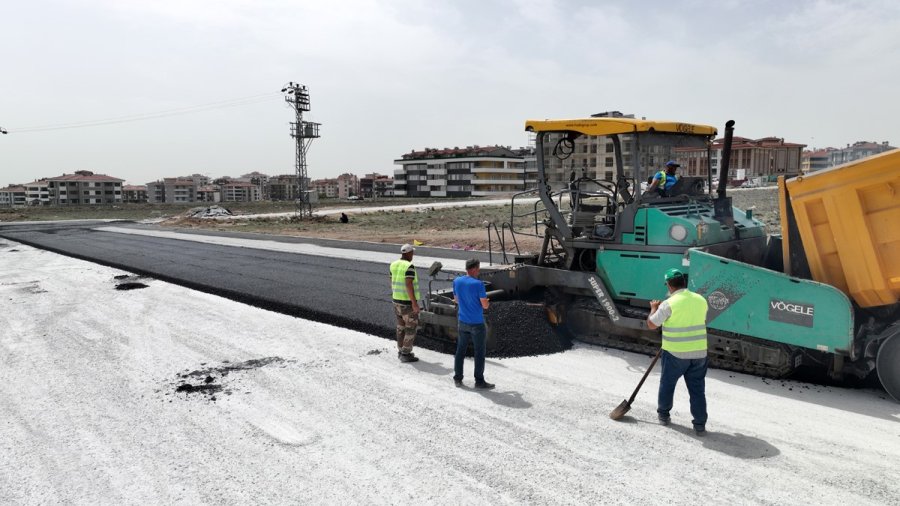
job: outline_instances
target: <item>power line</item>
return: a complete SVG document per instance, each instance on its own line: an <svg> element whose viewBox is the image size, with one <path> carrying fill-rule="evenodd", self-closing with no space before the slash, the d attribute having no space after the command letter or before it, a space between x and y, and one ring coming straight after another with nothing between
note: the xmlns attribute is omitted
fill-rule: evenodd
<svg viewBox="0 0 900 506"><path fill-rule="evenodd" d="M190 114L234 107L238 107L280 99L280 94L275 92L256 95L197 105L154 112L129 115L101 119L52 124L20 128L10 128L6 130L10 133L29 133L68 129L92 127L163 118L167 117Z"/></svg>

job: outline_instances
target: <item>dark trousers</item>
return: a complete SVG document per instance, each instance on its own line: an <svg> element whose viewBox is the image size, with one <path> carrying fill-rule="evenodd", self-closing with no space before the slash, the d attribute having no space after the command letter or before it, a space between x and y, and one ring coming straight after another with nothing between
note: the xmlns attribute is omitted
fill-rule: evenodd
<svg viewBox="0 0 900 506"><path fill-rule="evenodd" d="M475 365L474 372L476 383L484 383L484 377L485 358L486 350L486 328L484 324L468 324L460 321L458 324L458 333L457 346L455 356L455 372L454 379L463 380L463 371L464 361L470 339L473 343Z"/></svg>
<svg viewBox="0 0 900 506"><path fill-rule="evenodd" d="M705 377L708 366L708 357L700 359L679 359L667 351L663 351L661 358L661 373L658 397L658 414L662 417L668 417L673 405L674 392L678 379L683 376L690 396L690 407L694 427L700 427L704 428L708 418L705 394Z"/></svg>

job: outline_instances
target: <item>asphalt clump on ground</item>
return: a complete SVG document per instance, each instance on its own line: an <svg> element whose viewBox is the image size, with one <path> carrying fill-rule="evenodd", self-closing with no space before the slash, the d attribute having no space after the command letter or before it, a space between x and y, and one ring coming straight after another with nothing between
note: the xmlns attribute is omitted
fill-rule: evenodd
<svg viewBox="0 0 900 506"><path fill-rule="evenodd" d="M120 283L116 285L115 289L120 291L124 291L145 288L149 286L145 284L137 282L123 282L125 283Z"/></svg>
<svg viewBox="0 0 900 506"><path fill-rule="evenodd" d="M286 360L280 357L266 357L258 359L253 359L241 362L223 361L219 366L196 369L191 371L185 370L177 374L178 378L174 387L175 393L194 394L200 394L210 401L217 401L216 394L222 392L227 395L231 395L233 390L225 388L225 378L232 372L250 370L272 365L279 365L283 367L295 360ZM201 363L200 366L206 366L206 363Z"/></svg>
<svg viewBox="0 0 900 506"><path fill-rule="evenodd" d="M570 339L552 327L547 318L544 304L519 300L493 301L485 317L495 344L493 348L488 350L488 357L505 358L542 355L556 353L571 349L572 343Z"/></svg>
<svg viewBox="0 0 900 506"><path fill-rule="evenodd" d="M148 285L139 281L146 279L146 276L130 274L120 274L112 277L116 284L114 289L121 291L125 291L144 288L148 288Z"/></svg>

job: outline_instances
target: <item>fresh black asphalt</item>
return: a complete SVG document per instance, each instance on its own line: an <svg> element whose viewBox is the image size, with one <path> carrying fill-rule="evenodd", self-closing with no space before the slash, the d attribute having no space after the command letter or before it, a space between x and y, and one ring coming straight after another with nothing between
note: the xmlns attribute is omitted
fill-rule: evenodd
<svg viewBox="0 0 900 506"><path fill-rule="evenodd" d="M0 237L69 256L90 261L222 296L259 307L389 338L393 336L395 323L390 303L390 286L387 265L377 262L357 261L239 247L216 245L190 241L92 230L104 224L95 222L0 224ZM202 234L286 242L302 242L337 248L398 253L399 245L275 236L269 235L202 231ZM488 254L420 247L416 253L429 256L463 259L478 255L486 263ZM427 266L420 266L419 277L424 289ZM151 227L119 222L115 226Z"/></svg>

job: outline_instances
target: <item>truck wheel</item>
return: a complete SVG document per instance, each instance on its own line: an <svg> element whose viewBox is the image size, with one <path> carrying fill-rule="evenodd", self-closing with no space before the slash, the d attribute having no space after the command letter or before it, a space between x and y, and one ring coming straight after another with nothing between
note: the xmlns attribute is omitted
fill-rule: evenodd
<svg viewBox="0 0 900 506"><path fill-rule="evenodd" d="M900 403L900 330L892 336L886 339L880 346L876 359L876 366L879 379L882 385L888 393L896 400Z"/></svg>

